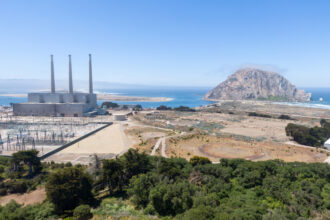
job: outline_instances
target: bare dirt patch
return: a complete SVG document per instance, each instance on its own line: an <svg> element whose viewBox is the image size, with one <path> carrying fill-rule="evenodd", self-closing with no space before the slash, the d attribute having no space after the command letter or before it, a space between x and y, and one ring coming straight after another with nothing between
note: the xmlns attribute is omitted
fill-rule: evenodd
<svg viewBox="0 0 330 220"><path fill-rule="evenodd" d="M285 128L288 123L288 120L270 119L262 119L255 117L251 117L244 120L237 122L227 123L225 128L222 129L223 132L240 135L257 138L264 138L268 140L287 141L288 139L285 132Z"/></svg>
<svg viewBox="0 0 330 220"><path fill-rule="evenodd" d="M149 154L151 153L158 139L158 138L163 137L170 134L171 132L151 127L144 127L142 124L141 127L137 126L129 127L125 130L125 132L134 144L133 143L133 148L140 150L141 152L145 152Z"/></svg>
<svg viewBox="0 0 330 220"><path fill-rule="evenodd" d="M189 159L191 157L196 155L201 156L208 157L215 162L222 158L241 158L256 161L263 160L278 159L290 162L294 161L311 162L322 162L327 158L326 151L315 149L317 148L302 147L283 144L280 143L268 142L248 141L240 140L230 137L219 137L207 135L196 134L184 137L170 138L167 142L167 147L166 152L168 156L177 156Z"/></svg>
<svg viewBox="0 0 330 220"><path fill-rule="evenodd" d="M2 206L7 204L8 203L12 200L15 200L17 203L27 205L39 203L41 203L46 199L46 195L45 188L43 187L41 188L40 188L30 192L22 194L12 194L4 196L0 198L0 203Z"/></svg>

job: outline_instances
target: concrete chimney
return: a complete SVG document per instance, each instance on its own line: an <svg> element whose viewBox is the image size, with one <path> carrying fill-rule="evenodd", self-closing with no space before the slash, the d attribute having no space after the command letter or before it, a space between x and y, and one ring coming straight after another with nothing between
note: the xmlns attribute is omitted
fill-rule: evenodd
<svg viewBox="0 0 330 220"><path fill-rule="evenodd" d="M73 93L73 89L72 74L72 70L71 59L71 55L69 55L69 93Z"/></svg>
<svg viewBox="0 0 330 220"><path fill-rule="evenodd" d="M92 94L93 94L93 86L92 71L92 61L91 54L89 54L89 93Z"/></svg>
<svg viewBox="0 0 330 220"><path fill-rule="evenodd" d="M55 86L54 71L54 66L53 59L53 55L51 55L51 93L55 93Z"/></svg>

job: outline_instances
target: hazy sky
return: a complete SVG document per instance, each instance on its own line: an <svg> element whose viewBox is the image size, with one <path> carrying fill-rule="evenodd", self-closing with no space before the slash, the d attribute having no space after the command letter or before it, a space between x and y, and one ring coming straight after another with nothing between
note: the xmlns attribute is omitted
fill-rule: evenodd
<svg viewBox="0 0 330 220"><path fill-rule="evenodd" d="M54 53L56 79L66 79L68 70L67 63L67 55L72 53L73 71L74 79L88 79L88 53L93 53L94 80L138 84L213 86L217 84L238 68L246 66L255 66L278 71L288 78L291 82L301 87L330 87L330 1L305 0L236 0L218 1L204 0L118 0L114 1L106 0L48 0L33 1L0 0L0 78L10 78L49 79L49 55Z"/></svg>

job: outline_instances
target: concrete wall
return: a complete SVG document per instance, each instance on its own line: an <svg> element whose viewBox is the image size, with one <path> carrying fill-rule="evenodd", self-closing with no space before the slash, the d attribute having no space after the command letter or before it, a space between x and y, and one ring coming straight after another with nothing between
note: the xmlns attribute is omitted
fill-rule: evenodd
<svg viewBox="0 0 330 220"><path fill-rule="evenodd" d="M55 104L60 103L78 103L91 104L95 106L96 108L96 94L82 93L33 93L29 93L28 96L28 102L31 103L51 103Z"/></svg>
<svg viewBox="0 0 330 220"><path fill-rule="evenodd" d="M56 109L54 104L49 104L33 103L16 103L14 104L13 105L13 114L17 116L56 116Z"/></svg>
<svg viewBox="0 0 330 220"><path fill-rule="evenodd" d="M80 117L84 116L84 113L89 111L93 109L93 106L87 104L77 103L60 103L56 104L46 103L21 103L19 104L13 104L13 111L14 115L19 116L73 116Z"/></svg>
<svg viewBox="0 0 330 220"><path fill-rule="evenodd" d="M72 93L74 94L66 93L28 93L28 103L13 104L13 111L14 115L21 116L77 116L82 117L85 113L97 108L96 94L82 93Z"/></svg>

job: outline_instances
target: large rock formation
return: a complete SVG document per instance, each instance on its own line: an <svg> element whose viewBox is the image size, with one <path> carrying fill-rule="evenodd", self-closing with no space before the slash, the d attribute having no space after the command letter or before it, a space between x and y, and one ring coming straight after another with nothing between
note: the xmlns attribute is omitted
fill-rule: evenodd
<svg viewBox="0 0 330 220"><path fill-rule="evenodd" d="M236 72L228 77L227 80L221 83L216 87L207 93L204 98L208 100L257 100L255 99L264 100L289 101L309 102L311 98L311 94L304 91L298 89L282 76L277 73L251 68L244 68L246 69L241 69Z"/></svg>

